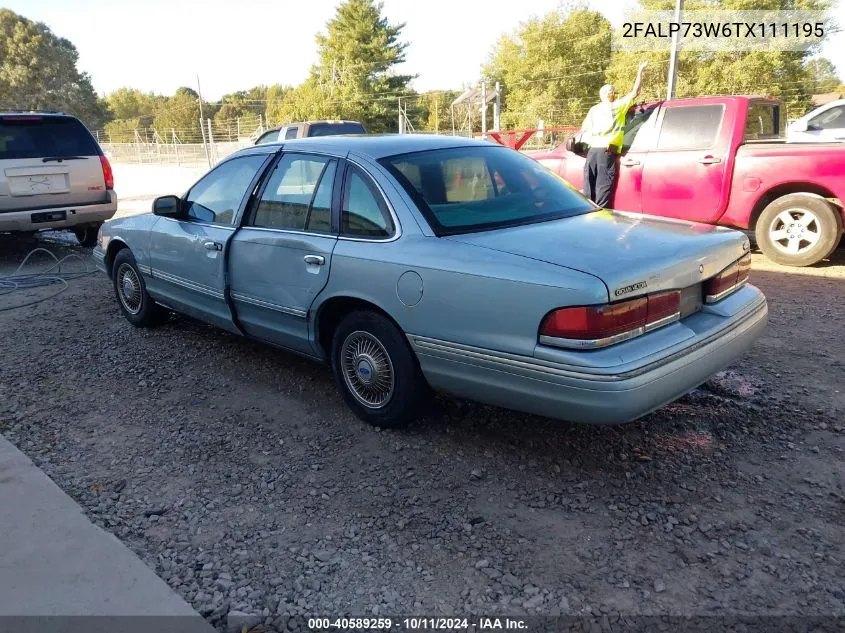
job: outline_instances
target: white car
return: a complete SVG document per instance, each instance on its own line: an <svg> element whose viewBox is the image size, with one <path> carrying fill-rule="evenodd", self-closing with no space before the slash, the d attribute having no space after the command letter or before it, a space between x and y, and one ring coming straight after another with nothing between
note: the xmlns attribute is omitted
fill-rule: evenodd
<svg viewBox="0 0 845 633"><path fill-rule="evenodd" d="M787 142L845 142L845 99L840 99L823 105L813 110L804 116L790 123L787 129Z"/></svg>

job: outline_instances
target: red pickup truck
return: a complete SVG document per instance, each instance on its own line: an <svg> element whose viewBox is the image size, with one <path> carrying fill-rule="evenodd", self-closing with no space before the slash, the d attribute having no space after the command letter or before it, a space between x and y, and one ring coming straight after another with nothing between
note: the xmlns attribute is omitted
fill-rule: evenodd
<svg viewBox="0 0 845 633"><path fill-rule="evenodd" d="M808 266L828 257L838 246L843 230L843 202L845 198L845 144L786 143L783 138L785 122L780 102L766 97L725 96L674 100L636 105L628 113L612 208L754 231L758 247L772 260L785 265ZM531 156L578 188L583 188L584 147L573 138L549 152L534 152Z"/></svg>

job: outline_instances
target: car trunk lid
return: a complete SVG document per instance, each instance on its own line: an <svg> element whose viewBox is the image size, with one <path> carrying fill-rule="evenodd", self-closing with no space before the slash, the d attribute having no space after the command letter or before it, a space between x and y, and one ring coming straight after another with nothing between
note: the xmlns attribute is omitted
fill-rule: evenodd
<svg viewBox="0 0 845 633"><path fill-rule="evenodd" d="M694 286L719 272L741 257L748 249L748 240L742 233L718 227L644 215L603 210L550 222L537 223L485 232L456 235L445 238L491 249L506 252L588 273L602 280L607 287L610 301L618 301L663 290L682 289Z"/></svg>
<svg viewBox="0 0 845 633"><path fill-rule="evenodd" d="M101 203L108 199L99 146L85 127L76 118L47 115L0 115L0 212Z"/></svg>

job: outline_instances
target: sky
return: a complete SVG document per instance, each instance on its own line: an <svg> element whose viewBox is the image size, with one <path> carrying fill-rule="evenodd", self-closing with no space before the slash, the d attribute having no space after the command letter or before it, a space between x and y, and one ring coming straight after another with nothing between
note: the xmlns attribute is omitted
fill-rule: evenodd
<svg viewBox="0 0 845 633"><path fill-rule="evenodd" d="M180 86L196 87L198 74L203 98L212 102L228 92L277 83L295 86L305 78L317 55L314 37L332 16L338 0L139 0L0 0L0 4L30 19L47 23L54 33L70 40L79 49L79 68L89 74L98 93L103 94L124 86L170 95ZM392 23L406 22L402 37L410 43L401 72L419 75L413 84L417 90L456 89L478 80L479 70L501 33L513 31L521 22L556 9L560 0L384 0L384 14ZM841 76L845 79L845 34L839 33L828 39L822 52L836 64ZM636 0L590 0L589 7L605 14L614 24ZM833 15L845 27L845 0L839 0Z"/></svg>

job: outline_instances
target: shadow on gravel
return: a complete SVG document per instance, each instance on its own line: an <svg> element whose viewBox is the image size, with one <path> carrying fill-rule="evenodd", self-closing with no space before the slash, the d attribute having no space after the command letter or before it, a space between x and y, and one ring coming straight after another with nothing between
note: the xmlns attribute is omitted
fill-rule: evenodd
<svg viewBox="0 0 845 633"><path fill-rule="evenodd" d="M780 398L761 381L749 378L739 366L721 373L689 394L635 422L614 426L581 425L539 417L437 394L427 404L419 419L404 431L381 431L373 450L392 440L434 444L447 453L474 455L482 467L471 477L480 479L499 470L545 470L554 480L557 476L624 481L640 475L656 476L679 465L694 466L698 477L706 477L706 472L724 467L728 454L746 451L755 437L768 435L776 428L785 429L794 425L794 412L783 407ZM322 431L342 435L354 444L367 445L370 427L357 419L344 405L327 367L260 343L243 339L184 317L175 317L166 327L180 331L184 337L209 337L221 356L230 359L217 368L233 383L244 379L239 359L249 359L249 367L261 369L250 376L253 387L270 387L272 391L296 400L304 409L320 415L328 406L342 413L323 423ZM294 420L280 421L288 431L308 434L317 432Z"/></svg>
<svg viewBox="0 0 845 633"><path fill-rule="evenodd" d="M73 234L68 232L50 231L33 235L0 233L0 273L13 272L33 249L44 248L59 257L74 253L86 252L90 249L83 249Z"/></svg>

